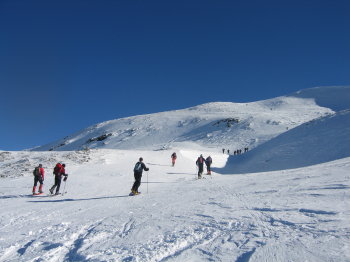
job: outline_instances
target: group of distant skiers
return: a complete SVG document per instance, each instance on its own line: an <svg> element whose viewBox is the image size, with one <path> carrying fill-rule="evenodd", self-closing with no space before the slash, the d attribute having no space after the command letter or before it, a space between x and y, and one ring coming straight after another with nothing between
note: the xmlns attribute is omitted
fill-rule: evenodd
<svg viewBox="0 0 350 262"><path fill-rule="evenodd" d="M59 193L62 177L63 175L64 177L63 181L66 181L68 177L68 173L67 175L65 169L65 164L57 163L55 167L54 168L53 173L55 176L55 180L54 184L49 190L51 194L54 194L54 190L56 187L55 195L58 195ZM43 167L41 163L34 169L33 173L34 177L34 183L32 191L32 194L35 195L45 193L43 192L43 188L44 176L45 172ZM36 192L36 190L38 182L40 183L38 192Z"/></svg>
<svg viewBox="0 0 350 262"><path fill-rule="evenodd" d="M243 153L243 150L241 149L236 150L234 151L234 155L238 155ZM249 149L250 148L246 147L244 149L244 153L246 153ZM227 152L228 156L230 154L230 150L228 149L227 148ZM225 149L223 147L222 151L224 155L225 152Z"/></svg>
<svg viewBox="0 0 350 262"><path fill-rule="evenodd" d="M131 189L130 195L137 195L141 193L138 190L141 184L141 180L143 171L149 171L149 169L145 164L142 157L140 157L138 162L134 165L134 178L135 180ZM66 181L68 177L65 170L65 164L57 163L54 168L53 173L55 176L55 182L53 186L49 190L52 195L54 194L54 191L56 188L55 195L59 195L60 185L61 187L62 176L64 176L63 181ZM34 180L34 184L32 192L34 196L43 193L43 188L44 176L45 172L41 163L33 170ZM204 167L204 163L206 166L208 175L211 175L211 169L212 159L210 155L205 159L202 154L201 154L196 161L196 164L198 168L198 179L202 178ZM176 151L171 156L171 160L172 166L174 166L177 158ZM36 190L38 182L40 183L38 193Z"/></svg>

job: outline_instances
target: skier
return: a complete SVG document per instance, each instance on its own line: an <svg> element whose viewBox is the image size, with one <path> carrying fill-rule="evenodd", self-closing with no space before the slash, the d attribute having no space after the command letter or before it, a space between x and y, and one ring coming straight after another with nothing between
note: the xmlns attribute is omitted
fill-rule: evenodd
<svg viewBox="0 0 350 262"><path fill-rule="evenodd" d="M51 188L50 190L49 190L52 195L55 188L56 188L55 196L59 194L60 184L61 186L62 175L65 176L64 181L66 181L68 176L69 175L65 173L65 164L63 164L57 163L55 167L53 172L55 176L55 183Z"/></svg>
<svg viewBox="0 0 350 262"><path fill-rule="evenodd" d="M34 178L34 184L32 192L34 194L32 195L39 194L43 193L43 189L44 173L44 167L43 169L42 164L39 164L37 168L36 166L33 172ZM38 181L40 184L38 193L36 193L36 189Z"/></svg>
<svg viewBox="0 0 350 262"><path fill-rule="evenodd" d="M206 166L207 170L207 174L210 175L211 175L211 168L212 160L211 156L208 156L205 161Z"/></svg>
<svg viewBox="0 0 350 262"><path fill-rule="evenodd" d="M138 162L135 164L134 171L134 175L135 181L132 187L131 191L132 195L137 195L141 192L138 192L138 189L141 183L142 174L143 170L148 171L150 171L149 170L143 162L143 158L141 157L140 157Z"/></svg>
<svg viewBox="0 0 350 262"><path fill-rule="evenodd" d="M225 149L223 147L222 151L224 155L225 152Z"/></svg>
<svg viewBox="0 0 350 262"><path fill-rule="evenodd" d="M172 162L172 166L176 165L175 164L175 160L176 162L177 156L175 152L171 155Z"/></svg>
<svg viewBox="0 0 350 262"><path fill-rule="evenodd" d="M201 155L203 154L201 154L196 161L196 165L198 166L198 179L201 179L202 177L203 170L203 166L205 162L205 160L203 156Z"/></svg>

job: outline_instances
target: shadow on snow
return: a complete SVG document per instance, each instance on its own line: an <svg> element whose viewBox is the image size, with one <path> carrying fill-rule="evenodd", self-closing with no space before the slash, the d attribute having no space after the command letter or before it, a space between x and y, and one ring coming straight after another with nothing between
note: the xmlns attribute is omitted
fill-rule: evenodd
<svg viewBox="0 0 350 262"><path fill-rule="evenodd" d="M84 198L79 198L75 199L69 198L64 199L42 200L32 200L26 202L38 203L61 202L66 202L83 201L96 200L121 198L129 197L129 195L121 195L117 196L108 196L102 197ZM50 196L42 196L45 197L52 197ZM54 197L56 197L55 195Z"/></svg>

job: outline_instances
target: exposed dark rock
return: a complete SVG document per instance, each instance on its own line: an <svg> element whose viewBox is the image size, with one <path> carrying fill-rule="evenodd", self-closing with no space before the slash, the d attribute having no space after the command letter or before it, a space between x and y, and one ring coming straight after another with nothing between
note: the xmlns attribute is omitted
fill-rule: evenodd
<svg viewBox="0 0 350 262"><path fill-rule="evenodd" d="M86 142L90 143L96 141L102 141L106 139L110 136L112 136L112 133L107 133L109 134L104 134L98 137L92 138L91 138Z"/></svg>
<svg viewBox="0 0 350 262"><path fill-rule="evenodd" d="M222 124L220 123L224 123L228 126L226 127L231 127L233 123L239 123L239 119L237 118L225 118L227 119L223 119L218 121L213 124L215 126Z"/></svg>
<svg viewBox="0 0 350 262"><path fill-rule="evenodd" d="M66 142L62 143L59 145L53 147L48 150L51 151L52 151L56 149L57 148L62 147L60 146L65 146L66 144Z"/></svg>

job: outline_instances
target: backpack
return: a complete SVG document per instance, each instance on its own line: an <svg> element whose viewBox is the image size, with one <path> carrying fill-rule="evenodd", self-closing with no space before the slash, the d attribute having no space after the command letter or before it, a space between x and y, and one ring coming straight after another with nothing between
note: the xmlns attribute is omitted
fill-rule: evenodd
<svg viewBox="0 0 350 262"><path fill-rule="evenodd" d="M59 162L58 165L57 163L54 169L53 174L58 175L60 171L62 166L61 165Z"/></svg>
<svg viewBox="0 0 350 262"><path fill-rule="evenodd" d="M34 172L33 170L33 175L36 176L40 176L40 168L39 167L35 167Z"/></svg>
<svg viewBox="0 0 350 262"><path fill-rule="evenodd" d="M142 170L142 163L141 162L137 162L135 165L134 170L134 172L141 172Z"/></svg>

